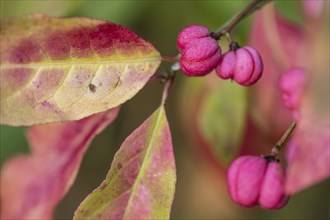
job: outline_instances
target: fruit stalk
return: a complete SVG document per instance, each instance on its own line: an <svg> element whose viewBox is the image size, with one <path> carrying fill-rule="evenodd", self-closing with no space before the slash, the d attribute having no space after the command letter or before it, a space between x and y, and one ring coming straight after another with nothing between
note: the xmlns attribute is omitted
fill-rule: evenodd
<svg viewBox="0 0 330 220"><path fill-rule="evenodd" d="M228 33L242 20L247 16L256 10L257 10L263 6L263 5L268 3L272 1L260 0L253 0L241 11L231 20L227 23L224 27L220 28L220 30L216 32L219 36L220 37Z"/></svg>
<svg viewBox="0 0 330 220"><path fill-rule="evenodd" d="M293 131L296 126L296 123L294 122L292 122L288 129L286 131L280 139L274 146L271 151L271 155L274 156L276 156L281 148L288 138Z"/></svg>

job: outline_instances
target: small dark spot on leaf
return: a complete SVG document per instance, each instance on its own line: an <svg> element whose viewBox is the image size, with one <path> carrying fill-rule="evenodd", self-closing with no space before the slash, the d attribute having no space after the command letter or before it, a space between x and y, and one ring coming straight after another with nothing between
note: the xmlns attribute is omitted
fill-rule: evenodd
<svg viewBox="0 0 330 220"><path fill-rule="evenodd" d="M122 167L122 163L119 162L117 166L118 169L121 169Z"/></svg>
<svg viewBox="0 0 330 220"><path fill-rule="evenodd" d="M89 84L89 89L91 92L95 92L96 90L96 86L93 84Z"/></svg>

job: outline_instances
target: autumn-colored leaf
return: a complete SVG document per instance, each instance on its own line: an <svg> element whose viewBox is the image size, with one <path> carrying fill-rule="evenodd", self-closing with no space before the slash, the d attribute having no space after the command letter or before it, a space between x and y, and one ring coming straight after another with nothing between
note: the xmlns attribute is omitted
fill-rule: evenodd
<svg viewBox="0 0 330 220"><path fill-rule="evenodd" d="M1 219L51 219L55 207L67 192L74 181L81 163L84 154L92 139L114 120L118 112L119 107L83 119L78 121L35 126L28 129L28 137L31 147L32 155L28 156L18 156L8 161L1 170Z"/></svg>
<svg viewBox="0 0 330 220"><path fill-rule="evenodd" d="M279 14L272 5L268 5L257 13L254 22L251 34L251 44L259 50L263 58L265 65L265 72L264 76L257 85L254 99L255 103L253 110L254 115L259 128L268 138L275 135L279 137L282 132L286 129L293 119L297 120L297 127L293 133L291 141L285 146L286 150L287 168L287 179L285 183L285 189L288 194L294 194L329 177L330 173L329 166L330 157L329 146L330 141L329 106L329 71L328 67L329 51L324 48L329 48L329 13L322 18L326 21L322 24L313 19L305 23L308 28L300 27L289 21ZM293 82L288 82L293 86L292 91L296 91L301 96L299 101L293 112L289 112L289 110L284 104L279 87L279 78L289 70L295 68L303 69L306 74L306 81L300 85ZM293 117L298 111L300 117ZM298 86L302 86L307 88L293 88Z"/></svg>
<svg viewBox="0 0 330 220"><path fill-rule="evenodd" d="M300 115L297 127L291 141L288 145L286 154L288 162L288 168L286 186L286 192L293 194L330 177L330 124L330 95L329 90L330 86L329 71L329 43L329 20L329 10L320 17L317 24L315 20L308 21L311 29L306 35L308 36L308 46L309 52L306 56L306 71L308 75L306 82L307 85L301 97L301 102L298 110Z"/></svg>
<svg viewBox="0 0 330 220"><path fill-rule="evenodd" d="M123 142L112 163L111 168L106 178L98 188L93 192L83 201L75 212L74 219L169 219L171 205L173 200L176 179L175 170L175 164L169 127L166 117L164 107L161 106Z"/></svg>
<svg viewBox="0 0 330 220"><path fill-rule="evenodd" d="M265 136L276 141L291 123L292 119L291 113L284 105L281 94L278 87L278 82L281 74L293 67L303 67L306 63L304 59L306 58L306 39L301 28L291 22L287 21L284 17L277 12L273 4L268 4L259 11L256 12L253 22L250 38L251 45L259 51L262 57L264 64L264 72L263 76L255 86L255 92L252 97L251 102L253 103L251 107L253 118L255 122Z"/></svg>
<svg viewBox="0 0 330 220"><path fill-rule="evenodd" d="M95 113L101 112L119 105L131 98L142 88L157 69L160 63L160 55L153 45L139 37L127 28L106 21L84 18L55 18L40 14L35 14L2 21L0 33L1 50L0 85L0 102L1 108L0 123L11 125L30 125L51 122L77 120Z"/></svg>

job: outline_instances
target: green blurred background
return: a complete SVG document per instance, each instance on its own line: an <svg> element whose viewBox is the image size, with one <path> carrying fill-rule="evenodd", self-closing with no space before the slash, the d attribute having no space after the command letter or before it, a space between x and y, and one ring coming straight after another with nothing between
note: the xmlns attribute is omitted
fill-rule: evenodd
<svg viewBox="0 0 330 220"><path fill-rule="evenodd" d="M178 108L178 98L181 83L185 80L189 80L182 76L179 76L170 95L167 107L170 126L172 131L177 168L177 188L171 216L172 219L329 219L329 179L295 195L284 209L277 211L266 211L259 208L246 209L237 206L228 198L224 174L216 170L192 147L188 143L189 135L185 134L182 125ZM152 42L162 54L172 56L178 54L175 47L177 33L186 26L195 23L207 25L211 30L215 30L240 10L248 1L233 0L229 1L220 0L216 1L68 1L61 0L55 1L1 0L1 19L11 16L40 12L55 16L81 16L104 19L127 27L145 39ZM78 205L90 192L98 186L105 177L111 163L114 154L124 139L128 135L153 112L159 104L162 88L159 82L151 82L136 97L124 104L116 121L94 140L86 154L77 178L73 186L67 195L57 208L55 214L55 219L70 219ZM1 167L9 157L22 153L26 154L30 151L24 134L26 128L16 127L0 126L0 133ZM301 12L297 6L300 1L280 1L276 3L285 16L298 23L302 21ZM235 27L236 39L241 42L246 41L251 20L247 19Z"/></svg>

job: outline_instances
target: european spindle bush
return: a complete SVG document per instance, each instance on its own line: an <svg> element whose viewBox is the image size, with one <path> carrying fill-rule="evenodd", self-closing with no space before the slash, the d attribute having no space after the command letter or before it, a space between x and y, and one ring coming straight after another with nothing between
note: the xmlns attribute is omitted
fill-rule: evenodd
<svg viewBox="0 0 330 220"><path fill-rule="evenodd" d="M149 21L136 19L136 24L143 23L143 28L157 35L167 34L162 41L147 39L139 24L128 28L109 20L88 17L88 11L96 8L102 18L102 4L109 4L111 12L115 14L115 2L86 2L88 10L78 16L58 17L43 13L37 13L1 18L0 39L1 46L0 91L0 121L2 125L14 127L27 126L26 135L31 151L27 154L7 158L1 169L1 219L56 219L55 210L68 193L75 180L86 151L94 138L108 127L129 108L133 118L141 111L148 112L146 106L157 93L149 93L140 104L132 107L132 102L126 103L153 83L162 90L158 104L150 115L123 138L114 156L107 161L110 169L101 182L75 203L74 219L146 219L197 218L237 219L246 215L244 209L264 210L264 216L279 213L288 218L297 216L285 216L286 210L298 216L309 216L299 212L309 208L297 206L297 194L328 178L329 174L329 49L329 2L306 0L290 2L252 0L241 3L220 1L212 3L211 11L219 8L219 13L210 20L193 15L187 6L195 2L157 2L157 7L173 5L172 10L162 22L170 22L175 17L180 25L175 32L168 30L167 23L151 26ZM176 172L182 164L178 151L188 157L195 152L199 162L189 171ZM164 39L172 43L169 55L156 48L167 44ZM282 14L283 7L292 4L299 12ZM231 15L229 20L215 19L222 12ZM315 208L327 203L317 200L310 203ZM165 16L155 7L154 18ZM180 201L179 195L183 204L176 203L171 217L172 201ZM178 127L185 141L178 141ZM128 18L134 15L128 10L122 15ZM235 13L224 9L229 6L235 7ZM139 1L140 7L153 3ZM120 134L120 126L110 126ZM42 9L43 2L39 2L35 9ZM324 212L318 212L317 217L326 217ZM177 118L167 118L168 111ZM147 7L148 14L152 15L152 7ZM1 144L1 150L11 148ZM118 6L134 3L121 2ZM251 218L261 218L251 213ZM5 2L4 8L13 3ZM203 7L198 7L198 11L205 11ZM185 10L178 9L183 3ZM202 2L205 7L211 3ZM220 202L214 202L212 196Z"/></svg>

